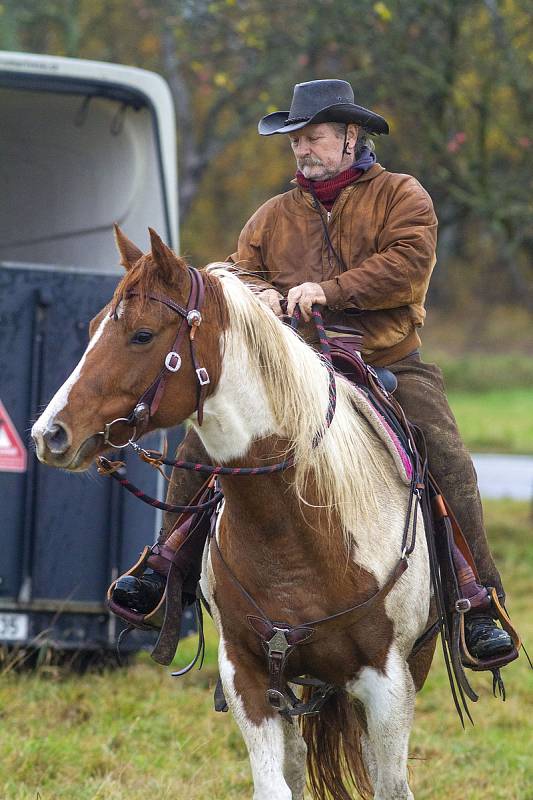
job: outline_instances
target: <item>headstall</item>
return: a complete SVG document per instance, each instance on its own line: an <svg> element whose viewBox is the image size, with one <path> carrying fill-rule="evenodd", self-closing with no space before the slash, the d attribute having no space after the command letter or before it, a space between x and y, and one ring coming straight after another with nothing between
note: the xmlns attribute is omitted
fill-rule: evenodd
<svg viewBox="0 0 533 800"><path fill-rule="evenodd" d="M169 374L179 371L182 363L181 349L188 330L191 359L197 380L197 388L196 409L198 424L202 425L203 413L203 406L210 379L207 369L199 365L197 360L194 341L196 332L202 321L201 311L205 294L204 281L196 268L189 267L188 270L191 281L191 288L185 309L168 297L149 293L149 299L163 304L178 314L182 318L172 346L164 360L164 365L152 383L141 396L129 416L116 419L104 425L104 430L99 433L104 437L104 444L119 450L133 444L145 432L150 420L156 413L161 401ZM133 427L133 432L126 443L116 443L111 440L111 431L113 426L122 423ZM126 299L138 295L136 291L127 292ZM112 310L111 317L117 312Z"/></svg>

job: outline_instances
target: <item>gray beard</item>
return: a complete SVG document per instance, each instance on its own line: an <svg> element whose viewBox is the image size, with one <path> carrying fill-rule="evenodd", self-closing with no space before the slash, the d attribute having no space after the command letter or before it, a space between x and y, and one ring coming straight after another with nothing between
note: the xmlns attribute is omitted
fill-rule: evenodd
<svg viewBox="0 0 533 800"><path fill-rule="evenodd" d="M332 173L332 172L327 171L318 177L314 177L310 178L306 173L306 169L313 166L324 166L322 162L317 160L313 160L312 162L307 161L300 165L300 163L297 164L298 168L303 175L309 180L314 180L318 181L327 180L335 176L339 172L337 171Z"/></svg>

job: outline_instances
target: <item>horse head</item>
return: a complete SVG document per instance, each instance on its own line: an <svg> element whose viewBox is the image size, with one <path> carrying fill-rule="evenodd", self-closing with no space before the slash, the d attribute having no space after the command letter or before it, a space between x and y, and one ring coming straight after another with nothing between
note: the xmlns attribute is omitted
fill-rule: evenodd
<svg viewBox="0 0 533 800"><path fill-rule="evenodd" d="M125 273L111 300L92 320L89 327L90 341L79 363L55 395L31 430L40 462L72 471L86 470L96 456L109 448L109 444L125 443L137 433L139 400L147 396L147 391L162 375L163 379L156 400L150 398L143 408L142 433L180 423L193 415L198 405L198 382L201 377L206 397L215 390L220 373L220 349L218 345L224 326L224 307L216 279L206 274L201 282L205 296L201 315L193 315L192 322L183 314L193 293L193 271L150 229L151 251L145 254L115 225L115 238ZM179 353L172 353L176 346L177 333L181 328ZM198 378L198 364L203 368Z"/></svg>

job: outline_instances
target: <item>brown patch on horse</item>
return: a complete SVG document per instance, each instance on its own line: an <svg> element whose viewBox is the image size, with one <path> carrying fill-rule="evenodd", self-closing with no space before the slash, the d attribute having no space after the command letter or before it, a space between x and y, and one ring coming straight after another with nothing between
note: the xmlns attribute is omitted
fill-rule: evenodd
<svg viewBox="0 0 533 800"><path fill-rule="evenodd" d="M336 613L366 600L379 589L375 577L354 561L353 555L346 552L342 536L324 535L325 526L332 523L332 515L325 509L313 509L316 515L313 526L306 521L309 509L301 506L290 488L291 474L291 469L285 473L256 477L224 477L220 480L227 501L220 528L220 547L224 557L237 578L271 620L297 626ZM317 628L316 639L296 647L289 657L286 670L287 678L307 673L340 687L353 680L362 667L371 666L383 672L393 636L393 625L387 616L383 600L373 607L360 623L344 627L341 620ZM233 582L224 568L213 558L216 582L216 602L222 613L225 638L236 646L243 643L253 655L261 658L262 669L266 674L267 664L259 638L248 626L246 615L258 613ZM250 465L269 463L265 455L273 456L273 440L267 439L255 444L246 459ZM258 721L268 708L263 698L259 707L246 703L246 687L238 687L251 720ZM310 477L308 501L312 504L314 494ZM275 506L271 499L275 497L281 498ZM284 443L277 443L282 451Z"/></svg>

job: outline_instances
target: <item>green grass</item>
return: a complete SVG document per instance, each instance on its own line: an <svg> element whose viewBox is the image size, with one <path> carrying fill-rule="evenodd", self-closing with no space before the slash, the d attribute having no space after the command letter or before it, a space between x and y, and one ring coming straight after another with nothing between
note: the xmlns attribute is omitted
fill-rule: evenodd
<svg viewBox="0 0 533 800"><path fill-rule="evenodd" d="M448 398L457 420L462 435L469 449L473 452L485 452L523 454L533 454L533 387L529 389L494 390L481 393L467 393L460 391L449 391Z"/></svg>
<svg viewBox="0 0 533 800"><path fill-rule="evenodd" d="M227 714L214 714L211 695L216 679L216 639L209 628L206 667L181 680L171 679L167 669L156 666L143 654L131 668L78 677L51 667L42 667L37 674L4 671L0 681L0 800L83 800L177 800L243 800L252 796L250 773L245 749L234 720ZM472 679L482 698L472 709L476 725L463 733L453 708L440 656L417 702L417 713L411 741L411 781L417 800L530 800L533 796L532 721L531 704L533 677L523 657L504 671L509 699L504 703L491 697L489 676L476 674ZM510 610L526 639L533 640L533 619L528 611L533 560L530 511L526 503L491 502L486 506L491 542L508 588ZM184 665L194 652L195 643L189 639L180 646L179 662Z"/></svg>
<svg viewBox="0 0 533 800"><path fill-rule="evenodd" d="M451 358L446 355L432 355L429 360L434 360L438 363L444 374L446 385L449 391L458 391L470 393L485 393L489 391L503 391L517 389L533 389L533 357L521 354L515 354L501 355L469 354L459 357Z"/></svg>
<svg viewBox="0 0 533 800"><path fill-rule="evenodd" d="M533 454L533 356L518 352L503 354L470 353L453 357L436 347L424 348L423 357L425 361L437 363L442 369L449 401L457 419L461 433L471 452L494 452L516 454Z"/></svg>

